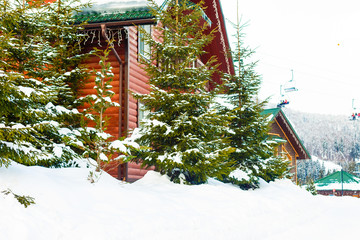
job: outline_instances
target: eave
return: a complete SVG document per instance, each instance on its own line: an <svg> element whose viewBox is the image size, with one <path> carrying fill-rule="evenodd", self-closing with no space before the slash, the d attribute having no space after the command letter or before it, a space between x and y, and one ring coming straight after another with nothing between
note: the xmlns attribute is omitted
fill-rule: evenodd
<svg viewBox="0 0 360 240"><path fill-rule="evenodd" d="M280 110L278 114L276 115L275 119L281 127L284 132L289 140L291 142L289 142L292 146L298 155L299 160L300 159L311 159L311 155L308 152L298 136L296 132L282 111Z"/></svg>
<svg viewBox="0 0 360 240"><path fill-rule="evenodd" d="M148 19L143 19L129 20L123 21L105 22L93 23L89 23L82 25L85 29L98 28L105 24L108 27L122 27L138 25L156 24L156 22L154 18L150 18Z"/></svg>

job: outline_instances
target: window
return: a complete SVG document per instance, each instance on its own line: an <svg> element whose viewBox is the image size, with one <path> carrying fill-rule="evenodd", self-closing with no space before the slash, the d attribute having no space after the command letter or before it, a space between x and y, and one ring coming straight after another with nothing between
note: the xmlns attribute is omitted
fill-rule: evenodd
<svg viewBox="0 0 360 240"><path fill-rule="evenodd" d="M140 127L142 123L143 120L145 120L150 112L150 111L144 109L144 105L139 100L138 102L138 117L137 121L138 123L138 127Z"/></svg>
<svg viewBox="0 0 360 240"><path fill-rule="evenodd" d="M282 156L285 160L286 158L290 163L290 165L294 165L292 163L292 158L290 154L286 149L283 143L281 146L282 152L281 151L282 155Z"/></svg>
<svg viewBox="0 0 360 240"><path fill-rule="evenodd" d="M139 57L142 57L148 60L150 57L151 48L149 43L145 41L144 36L145 33L151 35L151 25L143 25L138 27L142 29L141 31L139 28L138 35L138 51Z"/></svg>

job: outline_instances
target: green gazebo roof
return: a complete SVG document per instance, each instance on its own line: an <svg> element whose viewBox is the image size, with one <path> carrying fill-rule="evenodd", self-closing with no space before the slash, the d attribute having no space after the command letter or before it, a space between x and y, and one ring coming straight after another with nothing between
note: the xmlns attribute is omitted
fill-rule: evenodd
<svg viewBox="0 0 360 240"><path fill-rule="evenodd" d="M357 177L347 172L343 171L337 171L337 172L318 180L315 183L316 188L319 190L330 190L334 189L339 190L342 188L345 190L360 190L360 178Z"/></svg>

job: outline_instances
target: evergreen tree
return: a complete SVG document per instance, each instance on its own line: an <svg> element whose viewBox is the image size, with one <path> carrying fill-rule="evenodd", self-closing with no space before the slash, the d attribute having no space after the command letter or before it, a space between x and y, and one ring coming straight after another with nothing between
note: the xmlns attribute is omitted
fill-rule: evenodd
<svg viewBox="0 0 360 240"><path fill-rule="evenodd" d="M11 195L21 204L26 208L32 204L35 204L35 199L32 197L23 195L19 195L13 192L12 190L8 189L0 192L4 194L5 195Z"/></svg>
<svg viewBox="0 0 360 240"><path fill-rule="evenodd" d="M357 142L355 142L353 147L350 148L349 158L352 160L356 160L359 159L360 155L360 144Z"/></svg>
<svg viewBox="0 0 360 240"><path fill-rule="evenodd" d="M153 28L160 33L159 40L153 38L140 28L146 40L150 45L152 49L151 53L148 53L149 59L142 61L145 70L150 78L149 82L151 87L150 95L133 94L136 98L144 104L144 109L150 111L148 119L141 127L139 142L149 148L145 151L140 152L139 155L144 165L156 166L156 170L171 177L172 182L180 182L183 178L187 183L196 184L205 182L209 176L221 178L223 174L228 174L228 163L225 159L231 148L227 147L223 138L226 122L226 118L217 114L216 110L209 108L214 98L214 92L209 91L208 87L212 76L216 70L214 66L214 57L204 64L204 66L194 67L194 63L204 54L204 47L212 41L213 34L206 35L205 31L208 26L202 20L202 2L196 5L185 0L183 1L169 1L166 9L159 8L154 1L150 1L152 12L160 23Z"/></svg>
<svg viewBox="0 0 360 240"><path fill-rule="evenodd" d="M301 160L303 161L298 161L297 167L298 181L300 184L308 184L312 181L315 181L331 174L333 172L331 171L326 171L325 165L323 162L322 164L317 160Z"/></svg>
<svg viewBox="0 0 360 240"><path fill-rule="evenodd" d="M344 166L344 170L349 173L354 175L355 174L357 169L356 170L357 166L355 161L350 161L352 160L345 162Z"/></svg>
<svg viewBox="0 0 360 240"><path fill-rule="evenodd" d="M109 119L105 114L106 110L112 107L121 107L118 103L112 101L111 98L115 93L113 92L111 83L114 75L110 63L105 61L107 61L110 49L112 43L110 42L105 50L100 50L96 49L95 55L100 59L99 64L101 68L100 71L93 71L95 74L95 84L94 89L96 90L96 94L87 95L86 97L78 99L81 102L87 102L90 106L83 111L85 121L83 125L85 126L81 132L82 134L81 138L84 145L84 151L83 155L90 163L96 167L95 171L100 172L103 166L111 160L115 161L120 160L124 161L128 156L132 148L137 148L137 145L127 139L123 141L118 139L114 141L114 137L106 132ZM122 154L112 160L112 156L115 153ZM90 122L94 123L95 127L88 127ZM91 173L91 180L94 180L94 173Z"/></svg>
<svg viewBox="0 0 360 240"><path fill-rule="evenodd" d="M288 168L289 162L274 156L274 150L277 145L273 141L269 141L269 123L266 116L261 114L266 101L258 101L257 96L261 81L260 77L255 71L256 62L252 62L249 60L254 52L249 48L244 46L243 40L244 36L243 29L244 25L234 24L236 31L236 47L232 54L236 72L233 76L226 74L224 78L226 90L225 97L230 104L224 104L221 106L223 114L229 116L230 122L228 135L230 139L230 146L237 150L230 154L229 159L233 166L248 174L249 180L245 181L234 177L230 177L230 180L245 189L258 187L258 178L260 177L267 181L283 177L288 174Z"/></svg>
<svg viewBox="0 0 360 240"><path fill-rule="evenodd" d="M313 180L310 180L308 184L307 184L305 189L311 193L313 195L317 195L317 191Z"/></svg>
<svg viewBox="0 0 360 240"><path fill-rule="evenodd" d="M71 160L78 157L73 147L78 146L76 123L79 123L80 116L73 104L76 97L75 91L86 74L79 66L82 56L77 54L75 33L79 27L72 24L72 13L80 9L82 5L73 6L68 0L57 1L53 3L44 3L44 1L32 1L31 4L24 1L14 1L0 0L0 92L0 106L2 110L0 114L0 165L8 165L12 160L26 165L61 166L68 165Z"/></svg>

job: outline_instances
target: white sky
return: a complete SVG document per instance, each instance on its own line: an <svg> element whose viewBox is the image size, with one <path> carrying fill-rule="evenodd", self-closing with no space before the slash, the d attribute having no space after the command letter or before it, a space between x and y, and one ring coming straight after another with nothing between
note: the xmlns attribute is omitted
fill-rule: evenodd
<svg viewBox="0 0 360 240"><path fill-rule="evenodd" d="M288 108L309 112L350 115L352 111L352 98L360 100L360 17L359 10L360 2L353 0L336 1L332 0L297 0L293 1L285 0L239 0L239 11L243 23L249 21L249 26L244 29L246 36L244 40L245 44L256 50L255 59L260 60L256 71L263 76L263 82L260 94L261 99L272 95L272 102L279 102L280 85L291 79L291 69L294 69L294 77L299 91L286 96L290 102ZM236 22L236 10L237 0L221 0L223 11L226 18ZM232 30L228 25L227 30L230 35ZM357 109L360 113L360 104Z"/></svg>

